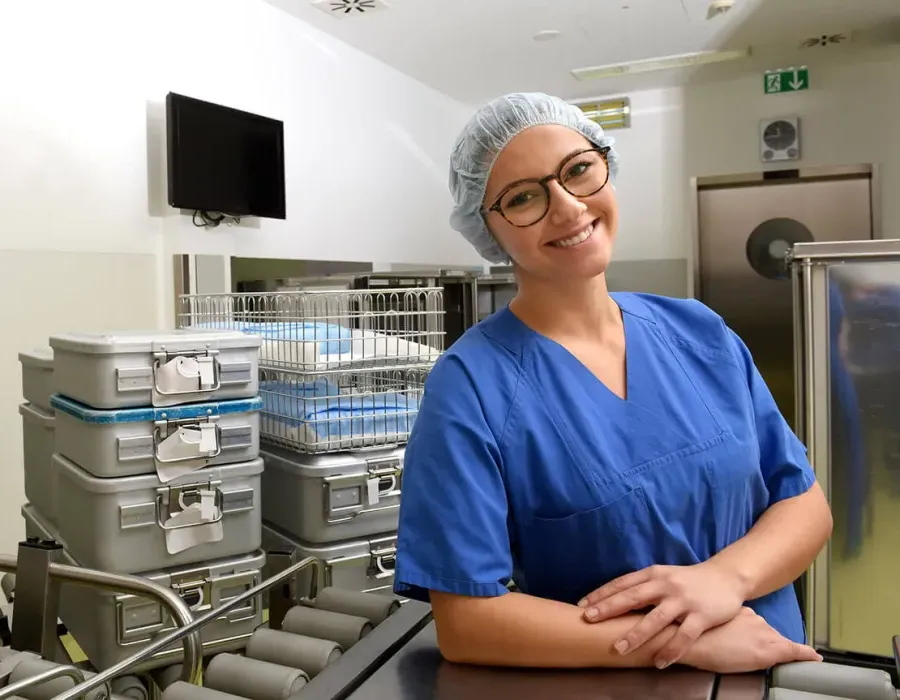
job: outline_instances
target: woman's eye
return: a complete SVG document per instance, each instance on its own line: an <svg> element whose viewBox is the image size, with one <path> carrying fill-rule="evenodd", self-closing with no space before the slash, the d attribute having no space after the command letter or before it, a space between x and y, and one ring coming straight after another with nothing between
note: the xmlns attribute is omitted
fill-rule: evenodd
<svg viewBox="0 0 900 700"><path fill-rule="evenodd" d="M569 179L582 176L589 171L593 164L586 162L574 164L567 172L566 175L566 179Z"/></svg>
<svg viewBox="0 0 900 700"><path fill-rule="evenodd" d="M531 201L532 195L530 192L522 192L514 195L508 200L506 206L510 207L514 207L523 206L527 204Z"/></svg>

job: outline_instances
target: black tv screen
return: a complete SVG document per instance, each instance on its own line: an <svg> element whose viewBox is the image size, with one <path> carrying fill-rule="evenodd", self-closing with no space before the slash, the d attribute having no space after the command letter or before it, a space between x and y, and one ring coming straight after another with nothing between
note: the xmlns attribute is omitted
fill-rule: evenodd
<svg viewBox="0 0 900 700"><path fill-rule="evenodd" d="M283 122L173 93L168 93L167 100L168 194L169 204L175 208L232 215L286 219L283 129Z"/></svg>

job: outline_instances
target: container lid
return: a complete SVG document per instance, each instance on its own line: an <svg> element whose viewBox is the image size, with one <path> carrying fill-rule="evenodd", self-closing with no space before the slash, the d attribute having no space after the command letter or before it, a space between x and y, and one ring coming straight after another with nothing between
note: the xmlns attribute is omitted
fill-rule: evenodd
<svg viewBox="0 0 900 700"><path fill-rule="evenodd" d="M41 348L28 351L20 352L18 358L22 365L37 367L41 369L53 370L53 350L50 348Z"/></svg>
<svg viewBox="0 0 900 700"><path fill-rule="evenodd" d="M34 404L26 402L19 405L19 412L23 417L42 422L45 428L50 428L54 427L55 415L52 413Z"/></svg>
<svg viewBox="0 0 900 700"><path fill-rule="evenodd" d="M386 466L393 461L397 461L402 466L405 452L405 446L342 453L308 454L290 451L267 445L260 453L269 469L277 469L294 473L307 478L316 478L359 473L361 477L366 474L369 466L377 466L373 463L381 462Z"/></svg>
<svg viewBox="0 0 900 700"><path fill-rule="evenodd" d="M262 407L262 400L259 396L247 399L191 404L167 407L147 407L105 410L94 409L59 394L54 394L51 398L51 406L56 409L87 423L98 424L116 424L166 420L173 421L248 412L259 412Z"/></svg>
<svg viewBox="0 0 900 700"><path fill-rule="evenodd" d="M92 333L67 333L50 336L51 348L86 354L148 353L158 351L164 348L169 351L199 351L208 346L214 349L257 348L262 344L260 337L233 330L180 329L163 331L123 331Z"/></svg>
<svg viewBox="0 0 900 700"><path fill-rule="evenodd" d="M258 476L263 472L264 463L261 458L250 461L208 467L190 473L163 484L155 473L133 476L100 478L92 475L70 460L56 452L52 457L54 470L62 477L77 482L79 489L96 494L112 494L141 491L150 491L147 496L151 501L155 498L157 490L161 488L198 485L214 481L224 482L218 487L226 494L229 490L227 480Z"/></svg>

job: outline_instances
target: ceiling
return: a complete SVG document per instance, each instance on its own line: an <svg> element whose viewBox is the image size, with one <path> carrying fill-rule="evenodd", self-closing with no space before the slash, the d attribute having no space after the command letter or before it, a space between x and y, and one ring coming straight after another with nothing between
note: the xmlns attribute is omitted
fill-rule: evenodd
<svg viewBox="0 0 900 700"><path fill-rule="evenodd" d="M895 28L900 20L900 0L736 0L732 11L707 21L708 0L387 0L391 8L338 20L311 5L310 0L267 0L286 11L461 102L477 105L499 94L519 90L547 91L569 99L606 95L623 91L680 84L691 74L687 69L659 71L601 80L577 81L571 74L572 69L714 49L751 47L755 57L794 51L807 37L852 32L853 44L886 42L882 31L887 27ZM551 41L534 41L534 35L543 30L558 30L559 36ZM842 47L807 49L811 51L847 50Z"/></svg>

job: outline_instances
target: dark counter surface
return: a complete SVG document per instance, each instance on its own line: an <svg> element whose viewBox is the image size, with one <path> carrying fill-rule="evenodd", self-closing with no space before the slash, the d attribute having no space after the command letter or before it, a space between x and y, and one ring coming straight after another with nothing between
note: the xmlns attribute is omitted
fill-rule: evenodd
<svg viewBox="0 0 900 700"><path fill-rule="evenodd" d="M629 700L762 700L765 696L765 678L763 674L723 677L717 681L714 674L685 668L636 670L555 671L482 668L451 664L442 660L437 647L434 624L430 623L384 663L380 668L349 696L350 700Z"/></svg>

